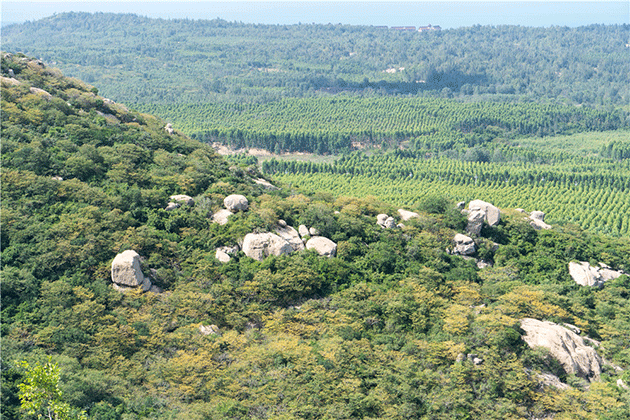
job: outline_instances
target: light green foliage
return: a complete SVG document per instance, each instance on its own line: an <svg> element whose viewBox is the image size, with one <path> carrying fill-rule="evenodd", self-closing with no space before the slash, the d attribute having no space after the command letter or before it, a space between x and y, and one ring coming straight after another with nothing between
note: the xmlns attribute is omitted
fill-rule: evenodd
<svg viewBox="0 0 630 420"><path fill-rule="evenodd" d="M453 202L483 199L505 209L523 208L529 211L538 210L546 212L546 222L553 224L576 224L585 229L617 236L628 236L630 232L630 160L613 162L609 159L570 157L564 159L550 158L548 162L539 164L525 161L526 155L515 149L505 148L504 152L511 162L473 162L445 157L428 158L423 153L394 152L369 156L359 153L343 156L331 164L320 164L271 160L263 163L263 170L284 182L294 184L311 191L331 191L339 195L376 196L395 205L418 206L426 211L427 200L436 195L450 198Z"/></svg>
<svg viewBox="0 0 630 420"><path fill-rule="evenodd" d="M69 404L63 401L62 394L60 387L60 370L58 365L49 358L48 362L44 364L37 363L31 367L27 361L21 361L20 366L25 370L24 381L18 385L20 402L23 410L32 415L37 414L38 418L46 418L53 420L87 419L85 413L71 414L74 411Z"/></svg>

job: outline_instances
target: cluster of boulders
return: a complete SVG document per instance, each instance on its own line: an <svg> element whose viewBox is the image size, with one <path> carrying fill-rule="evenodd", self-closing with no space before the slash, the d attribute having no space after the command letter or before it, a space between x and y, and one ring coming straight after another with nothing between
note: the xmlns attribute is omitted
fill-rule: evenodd
<svg viewBox="0 0 630 420"><path fill-rule="evenodd" d="M602 360L594 348L586 345L584 339L568 327L562 326L549 321L541 321L529 318L525 318L521 320L521 327L527 334L521 338L532 348L539 347L543 347L548 349L551 356L558 360L562 365L566 372L592 381L599 379L602 369ZM598 345L599 343L594 340L587 339L592 343Z"/></svg>
<svg viewBox="0 0 630 420"><path fill-rule="evenodd" d="M213 222L224 225L228 222L228 218L233 214L240 211L247 211L249 207L249 203L246 197L242 195L234 194L225 197L224 201L224 205L225 209L220 210L213 215Z"/></svg>
<svg viewBox="0 0 630 420"><path fill-rule="evenodd" d="M568 267L570 275L577 284L584 286L599 287L603 285L603 283L609 280L615 279L626 273L622 271L613 270L605 264L599 262L599 267L592 266L587 262L570 262Z"/></svg>
<svg viewBox="0 0 630 420"><path fill-rule="evenodd" d="M165 131L170 135L174 134L174 130L171 123L167 123L165 127L164 128Z"/></svg>
<svg viewBox="0 0 630 420"><path fill-rule="evenodd" d="M500 212L498 208L490 203L480 200L474 200L469 203L468 209L462 210L462 213L467 215L468 222L466 232L470 235L478 236L480 233L484 223L488 224L490 226L496 226L500 221Z"/></svg>
<svg viewBox="0 0 630 420"><path fill-rule="evenodd" d="M331 240L322 236L315 236L319 233L315 228L308 229L303 225L300 226L301 235L295 228L287 225L285 221L280 220L274 234L270 232L258 233L251 233L246 235L243 241L242 250L249 257L261 261L268 256L273 255L278 256L287 254L305 249L313 249L320 255L333 258L336 254L337 244Z"/></svg>
<svg viewBox="0 0 630 420"><path fill-rule="evenodd" d="M377 214L377 223L380 227L384 229L403 228L405 225L401 223L397 224L394 218L385 213ZM403 221L407 221L413 218L418 218L419 214L418 213L402 209L398 209L397 211L402 222Z"/></svg>
<svg viewBox="0 0 630 420"><path fill-rule="evenodd" d="M328 257L332 257L336 256L337 244L329 239L319 235L319 231L312 227L309 229L304 225L300 225L298 230L289 225L283 220L279 220L274 232L250 233L245 236L240 247L245 255L256 260L261 261L270 256L279 256L288 254L306 249L313 249L320 255ZM221 247L216 249L216 257L220 262L225 263L229 262L232 255L239 251L239 245L231 247Z"/></svg>
<svg viewBox="0 0 630 420"><path fill-rule="evenodd" d="M384 214L378 214L377 217L377 223L381 228L386 229L391 229L396 227L396 223L394 218L383 213Z"/></svg>
<svg viewBox="0 0 630 420"><path fill-rule="evenodd" d="M144 292L148 291L156 293L162 292L157 286L153 285L149 278L144 275L141 269L140 261L140 257L138 253L132 250L127 250L115 256L112 263L111 270L111 278L113 283L114 289L123 292L136 289L140 287Z"/></svg>

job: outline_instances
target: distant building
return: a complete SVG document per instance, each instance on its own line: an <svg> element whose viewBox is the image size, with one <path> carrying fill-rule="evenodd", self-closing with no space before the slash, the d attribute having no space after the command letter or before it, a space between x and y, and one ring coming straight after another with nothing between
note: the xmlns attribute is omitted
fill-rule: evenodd
<svg viewBox="0 0 630 420"><path fill-rule="evenodd" d="M418 32L435 31L440 31L442 27L438 26L433 26L430 24L427 26L423 26L419 27Z"/></svg>

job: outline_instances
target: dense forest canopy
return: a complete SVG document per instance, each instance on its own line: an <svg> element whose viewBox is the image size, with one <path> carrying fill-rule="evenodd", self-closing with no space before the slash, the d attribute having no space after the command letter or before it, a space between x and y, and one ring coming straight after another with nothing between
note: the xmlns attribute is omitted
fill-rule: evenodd
<svg viewBox="0 0 630 420"><path fill-rule="evenodd" d="M92 419L317 419L348 418L367 419L540 418L627 419L630 415L630 391L622 386L630 382L630 277L624 274L597 287L581 286L572 279L567 264L578 261L630 272L629 240L590 233L571 225L536 231L520 213L505 208L497 226L485 225L474 238L476 249L467 259L452 252L454 235L466 229L466 219L452 202L437 194L405 207L419 214L398 227L383 229L376 221L385 213L400 221L395 206L372 197L356 198L325 193L306 194L295 188L268 189L260 182L258 169L246 158L234 158L231 165L205 144L165 129L165 122L99 96L97 89L21 54L2 54L2 213L2 366L2 419L29 419L44 413L38 405L30 415L19 402L37 369L47 369L58 388L50 398L72 419L84 412ZM329 258L308 250L256 260L238 250L226 264L216 259L217 246L237 246L247 233L272 231L283 226L309 225L337 244L337 256ZM603 357L599 377L569 371L546 348L530 348L523 339L522 318L551 321L581 334L589 348ZM127 249L139 253L141 269L159 289L152 292L114 290L110 275L113 256ZM234 192L249 198L249 210L233 214L225 225L213 223L213 216ZM195 203L166 211L171 194L189 194ZM361 158L344 158L335 168L366 168ZM369 166L383 165L376 157Z"/></svg>
<svg viewBox="0 0 630 420"><path fill-rule="evenodd" d="M287 97L301 97L342 91L363 94L403 94L471 98L486 96L600 105L608 104L625 105L630 101L627 62L629 25L596 25L574 28L560 27L538 28L514 26L478 26L424 33L402 31L366 26L334 25L260 25L212 20L152 19L129 14L85 13L63 13L41 20L3 28L3 49L26 53L56 64L66 73L96 85L105 96L125 103L204 103L220 101L262 101Z"/></svg>

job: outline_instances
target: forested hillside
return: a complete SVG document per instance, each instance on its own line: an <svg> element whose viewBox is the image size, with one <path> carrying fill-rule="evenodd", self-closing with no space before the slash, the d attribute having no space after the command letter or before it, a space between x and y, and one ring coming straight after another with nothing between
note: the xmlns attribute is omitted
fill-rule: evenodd
<svg viewBox="0 0 630 420"><path fill-rule="evenodd" d="M166 20L115 14L64 13L41 20L3 28L3 49L26 53L57 64L65 72L94 84L108 97L125 103L209 103L219 101L259 101L345 91L364 94L422 94L471 98L486 96L600 105L627 105L630 100L627 64L629 25L607 26L532 28L512 26L478 26L427 33L407 32L364 26L334 25L258 25L212 20Z"/></svg>
<svg viewBox="0 0 630 420"><path fill-rule="evenodd" d="M2 419L31 419L46 411L26 412L23 391L33 371L25 368L50 363L60 370L55 398L67 405L70 419L84 411L91 419L322 419L341 418L374 419L534 419L625 419L630 417L630 312L630 262L630 244L627 238L614 238L568 226L537 231L523 214L503 207L500 220L484 222L477 234L468 232L467 217L444 196L428 196L413 205L322 193L306 194L296 187L267 185L254 165L230 165L205 144L171 131L164 121L99 96L97 89L21 54L2 54L2 201L2 352ZM336 243L336 255L324 256L314 248L254 260L245 253L244 238L249 233L284 232L301 224L312 228L302 238L323 238ZM524 340L525 317L550 322L575 341L593 364L586 370L575 370L544 347L531 348ZM127 249L139 253L138 267L156 288L151 291L115 289L110 275L114 257ZM577 284L569 270L572 261L616 272L617 277L593 286ZM244 194L250 205L230 214L225 224L215 222L231 194ZM356 160L355 168L383 167L380 160ZM190 194L188 205L169 205L174 195ZM232 247L229 261L219 262L217 247ZM418 213L404 222L396 209L402 206ZM465 232L472 236L462 252L455 238ZM601 173L613 186L625 180ZM348 168L352 160L342 160L332 168Z"/></svg>

